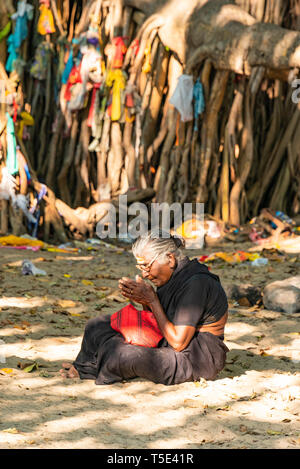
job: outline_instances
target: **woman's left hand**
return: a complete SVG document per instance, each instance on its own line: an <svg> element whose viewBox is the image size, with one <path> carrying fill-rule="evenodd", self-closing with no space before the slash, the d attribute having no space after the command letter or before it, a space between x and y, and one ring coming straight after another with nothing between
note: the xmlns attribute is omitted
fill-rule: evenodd
<svg viewBox="0 0 300 469"><path fill-rule="evenodd" d="M157 297L156 293L152 286L147 283L138 276L136 276L136 281L129 278L125 277L119 280L119 287L123 296L124 296L130 300L134 301L143 305L149 306Z"/></svg>

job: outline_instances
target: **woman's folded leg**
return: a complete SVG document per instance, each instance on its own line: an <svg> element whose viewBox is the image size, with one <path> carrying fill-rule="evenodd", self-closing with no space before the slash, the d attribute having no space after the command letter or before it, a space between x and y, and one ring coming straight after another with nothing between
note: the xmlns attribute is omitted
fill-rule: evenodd
<svg viewBox="0 0 300 469"><path fill-rule="evenodd" d="M110 339L119 334L110 327L110 316L106 316L104 317L99 317L89 320L86 325L83 337L80 351L73 364L78 372L81 379L95 379L97 376L99 367L98 360L99 351Z"/></svg>
<svg viewBox="0 0 300 469"><path fill-rule="evenodd" d="M179 352L175 352L171 347L151 348L133 345L125 343L122 337L115 337L102 348L100 361L99 373L96 380L96 384L108 384L119 381L131 379L138 377L146 379L155 383L170 385L193 380L193 372L192 367L186 355Z"/></svg>

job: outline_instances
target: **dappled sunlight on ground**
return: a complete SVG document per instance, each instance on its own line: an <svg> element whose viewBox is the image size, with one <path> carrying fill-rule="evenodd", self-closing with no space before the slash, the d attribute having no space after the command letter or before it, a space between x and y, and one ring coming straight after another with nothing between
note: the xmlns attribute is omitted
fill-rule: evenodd
<svg viewBox="0 0 300 469"><path fill-rule="evenodd" d="M33 373L25 379L23 371L14 372L14 376L6 377L5 400L6 415L1 418L1 430L14 429L15 433L0 432L0 447L34 447L65 448L69 447L126 448L156 448L239 447L295 447L297 440L296 429L290 425L297 425L299 406L299 377L289 374L271 371L257 372L251 370L233 378L222 378L212 382L186 383L169 388L136 379L131 382L98 387L91 381L68 381L65 385L61 377L43 378Z"/></svg>
<svg viewBox="0 0 300 469"><path fill-rule="evenodd" d="M65 255L56 260L53 253L46 253L40 267L48 271L47 278L24 277L20 273L20 253L13 257L14 266L7 267L9 255L3 263L0 312L1 333L0 350L0 448L108 448L187 448L300 448L300 424L299 323L297 317L260 309L256 310L230 305L228 324L226 328L225 342L229 349L225 368L214 381L204 381L171 386L158 385L141 379L99 387L89 380L65 380L58 374L63 361L73 362L79 350L86 321L90 318L114 312L122 307L122 299L115 295L118 277L135 274L134 263L130 252L121 256L115 252L100 251L90 256ZM212 269L226 282L262 282L264 270L253 273L244 267L224 269ZM27 364L37 364L29 373L23 369ZM31 260L41 256L30 252Z"/></svg>
<svg viewBox="0 0 300 469"><path fill-rule="evenodd" d="M3 308L7 307L22 308L28 308L39 307L52 302L44 298L36 297L34 297L29 299L22 296L20 297L2 297L0 300L0 307Z"/></svg>

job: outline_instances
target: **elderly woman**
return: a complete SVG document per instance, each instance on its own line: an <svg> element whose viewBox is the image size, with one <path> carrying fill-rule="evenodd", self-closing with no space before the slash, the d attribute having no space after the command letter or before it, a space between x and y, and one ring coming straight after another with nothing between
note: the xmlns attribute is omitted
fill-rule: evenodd
<svg viewBox="0 0 300 469"><path fill-rule="evenodd" d="M144 310L149 309L156 319L162 338L156 347L146 347L127 343L122 335L111 327L110 317L92 319L87 323L80 351L73 365L65 364L62 373L68 377L79 377L83 379L94 379L96 384L107 384L139 377L158 383L169 385L198 380L202 377L206 379L214 379L224 366L228 349L224 343L224 329L228 314L228 305L226 296L218 277L210 272L207 267L196 260L191 260L182 253L183 242L180 238L159 236L155 238L150 231L139 238L134 244L132 249L143 278L137 276L135 280L123 277L119 282L119 287L123 295L130 301L141 304ZM148 283L145 279L155 285L156 290Z"/></svg>

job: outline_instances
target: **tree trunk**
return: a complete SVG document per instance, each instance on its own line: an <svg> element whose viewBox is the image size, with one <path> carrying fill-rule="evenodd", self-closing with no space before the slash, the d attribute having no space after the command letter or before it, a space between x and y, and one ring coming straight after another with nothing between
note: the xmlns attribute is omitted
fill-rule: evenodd
<svg viewBox="0 0 300 469"><path fill-rule="evenodd" d="M47 240L53 234L61 240L66 239L66 232L73 237L87 236L93 233L95 219L101 215L104 201L124 193L132 194L133 189L152 191L154 202L205 202L205 211L237 226L267 206L296 213L300 205L299 123L300 119L299 90L292 87L299 75L300 61L299 3L294 0L231 0L87 0L80 2L50 0L57 32L48 36L53 52L45 79L40 80L31 75L31 66L7 74L5 66L8 55L6 37L0 41L0 79L5 83L6 93L14 102L13 106L0 106L0 148L4 165L6 152L6 109L12 114L17 110L17 131L22 111L27 110L35 119L34 127L25 127L24 139L19 142L33 176L33 185L22 184L21 191L38 191L41 186L39 179L45 181L48 191L44 201L44 235ZM98 89L94 114L97 120L91 128L90 107L95 86L93 64L89 74L84 108L70 113L67 108L66 92L70 84L62 83L61 78L71 50L75 58L79 48L71 39L82 40L81 33L87 38L99 33L102 58L102 80ZM183 124L180 112L169 103L182 74L192 75L194 84L198 78L203 86L205 110L195 119ZM121 114L119 121L111 121L109 110L113 90L104 80L113 63L113 54L106 54L114 39L121 36L128 48L121 67L127 87L120 92ZM34 17L28 29L29 35L20 49L20 58L33 65L37 42L36 27L39 15L38 4L34 1ZM14 12L15 2L4 0L0 6L0 31ZM2 202L2 231L7 224L8 207ZM134 103L130 106L126 102L129 93Z"/></svg>

